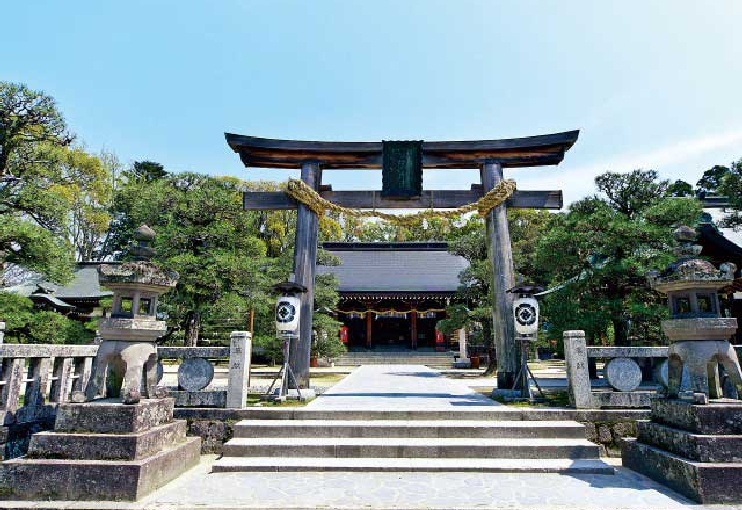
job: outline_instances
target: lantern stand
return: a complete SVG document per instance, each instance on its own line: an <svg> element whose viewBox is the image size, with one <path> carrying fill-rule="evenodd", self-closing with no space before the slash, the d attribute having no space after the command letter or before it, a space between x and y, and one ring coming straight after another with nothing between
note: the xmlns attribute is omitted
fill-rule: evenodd
<svg viewBox="0 0 742 510"><path fill-rule="evenodd" d="M544 394L531 370L527 365L530 344L537 340L539 304L533 295L542 291L543 287L532 284L521 284L513 287L506 292L519 295L513 302L513 310L516 339L520 344L521 358L521 363L519 371L516 376L512 391L520 384L520 397L533 402L534 398L530 384L532 380L542 398L544 398Z"/></svg>
<svg viewBox="0 0 742 510"><path fill-rule="evenodd" d="M299 331L301 304L298 295L307 291L306 287L292 281L292 277L287 281L272 286L273 291L280 293L276 303L275 316L277 337L281 342L282 347L283 363L264 396L267 400L278 401L286 401L289 395L289 383L292 382L300 401L302 398L301 391L289 362L290 346L291 340L299 337ZM274 393L273 389L276 382L280 378L280 387Z"/></svg>

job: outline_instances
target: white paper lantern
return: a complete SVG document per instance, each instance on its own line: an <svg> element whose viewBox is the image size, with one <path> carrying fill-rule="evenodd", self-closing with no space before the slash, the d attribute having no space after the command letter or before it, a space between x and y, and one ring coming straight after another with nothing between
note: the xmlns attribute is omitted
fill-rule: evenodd
<svg viewBox="0 0 742 510"><path fill-rule="evenodd" d="M538 330L538 318L539 306L537 300L532 297L521 297L514 300L513 305L514 320L516 332L521 335L535 335Z"/></svg>
<svg viewBox="0 0 742 510"><path fill-rule="evenodd" d="M277 299L275 313L276 329L279 331L295 331L299 328L300 308L300 299L296 297L286 296L282 296Z"/></svg>

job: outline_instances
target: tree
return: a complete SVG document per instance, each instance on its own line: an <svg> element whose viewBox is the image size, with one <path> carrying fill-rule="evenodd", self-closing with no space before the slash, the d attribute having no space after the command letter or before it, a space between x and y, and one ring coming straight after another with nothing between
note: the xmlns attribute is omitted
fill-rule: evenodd
<svg viewBox="0 0 742 510"><path fill-rule="evenodd" d="M66 343L89 343L93 337L93 332L80 323L69 319L60 313L34 310L33 303L29 298L13 293L0 291L0 315L6 323L6 341L14 343L53 343L57 344Z"/></svg>
<svg viewBox="0 0 742 510"><path fill-rule="evenodd" d="M439 322L437 327L447 335L458 329L469 326L475 333L469 337L472 344L479 343L490 351L490 362L485 373L494 373L496 369L496 360L492 324L492 296L491 285L493 280L492 267L487 255L485 221L477 216L472 216L456 225L451 231L449 239L449 252L467 258L470 266L459 275L461 283L457 293L459 302L465 302L447 307L447 319ZM514 269L519 280L541 283L543 271L535 260L538 241L549 229L553 217L549 212L524 209L509 209L507 215L513 253Z"/></svg>
<svg viewBox="0 0 742 510"><path fill-rule="evenodd" d="M584 329L592 338L607 337L609 330L613 331L616 345L628 345L630 332L640 327L649 332L647 323L658 323L662 308L656 306L656 297L646 288L644 275L648 270L663 267L673 258L670 252L672 226L681 223L694 225L701 213L701 203L695 199L666 197L667 181L657 181L657 172L636 170L628 174L605 174L596 178L596 185L603 194L583 199L571 205L568 213L555 215L552 226L539 243L535 259L537 265L545 270L552 286L562 286L544 301L544 318L553 325L550 336L557 340L564 329Z"/></svg>
<svg viewBox="0 0 742 510"><path fill-rule="evenodd" d="M674 197L691 197L695 196L694 191L692 185L684 181L680 180L676 180L675 182L669 185L666 192L667 196Z"/></svg>
<svg viewBox="0 0 742 510"><path fill-rule="evenodd" d="M71 276L72 251L70 245L64 240L59 238L63 233L67 211L65 201L59 192L67 183L54 163L59 150L67 147L73 139L53 99L43 93L29 90L25 85L0 82L0 218L0 285L4 285L3 277L6 263L21 264L54 280L63 281Z"/></svg>
<svg viewBox="0 0 742 510"><path fill-rule="evenodd" d="M58 110L54 99L44 93L30 90L25 85L0 81L0 177L6 178L11 177L22 178L33 164L38 146L42 144L50 144L58 146L68 146L74 138L70 133L62 116Z"/></svg>
<svg viewBox="0 0 742 510"><path fill-rule="evenodd" d="M244 329L249 326L251 314L254 320L254 341L256 345L273 345L275 338L273 311L275 296L271 291L272 285L286 279L291 271L295 211L247 212L242 210L242 192L249 188L277 189L278 185L266 183L249 183L233 178L213 177L190 173L181 173L150 179L133 179L125 175L117 187L107 256L122 257L134 229L144 223L156 230L155 248L158 252L155 261L161 265L179 272L180 280L175 290L163 296L161 309L172 326L168 341L181 341L190 346L196 345L204 333L209 341L228 338L229 329ZM340 237L339 226L324 217L320 222L320 238ZM323 281L318 277L316 303L321 303ZM336 293L333 302L322 305L334 309L337 299Z"/></svg>

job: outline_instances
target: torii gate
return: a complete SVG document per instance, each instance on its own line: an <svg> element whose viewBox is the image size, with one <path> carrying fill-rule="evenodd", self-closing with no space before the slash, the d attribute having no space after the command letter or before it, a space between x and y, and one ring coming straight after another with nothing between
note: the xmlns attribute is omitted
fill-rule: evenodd
<svg viewBox="0 0 742 510"><path fill-rule="evenodd" d="M405 142L337 142L270 139L225 133L226 142L238 154L246 167L301 169L301 180L326 199L341 206L362 209L409 209L454 208L474 202L503 181L503 169L559 164L563 159L565 152L577 141L579 130L560 133L512 139L469 141ZM497 355L498 388L511 388L519 365L518 350L515 345L511 295L505 291L515 285L511 243L506 214L506 207L548 209L562 209L562 191L522 191L518 190L503 204L493 208L486 216L487 248L493 271L493 330ZM298 208L294 262L295 281L309 289L302 295L300 337L291 345L290 364L300 386L307 387L309 383L309 366L316 258L318 239L318 215L307 206L295 201L283 192L245 192L244 197L244 210L277 210ZM330 186L321 184L323 169L382 169L385 161L384 148L395 143L415 145L412 158L420 167L419 182L406 192L398 193L399 184L410 185L402 177L387 188L387 170L384 175L384 191L333 191ZM422 190L422 168L437 169L462 169L479 168L482 184L473 184L470 190Z"/></svg>

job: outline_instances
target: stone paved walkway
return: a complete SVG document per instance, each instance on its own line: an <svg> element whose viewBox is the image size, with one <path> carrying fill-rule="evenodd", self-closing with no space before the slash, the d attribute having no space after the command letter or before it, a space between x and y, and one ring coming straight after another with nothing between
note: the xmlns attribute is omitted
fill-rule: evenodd
<svg viewBox="0 0 742 510"><path fill-rule="evenodd" d="M464 382L446 377L439 372L422 365L366 365L360 367L308 405L309 408L330 410L335 409L387 409L422 410L455 409L463 407L494 407L500 404L474 391Z"/></svg>
<svg viewBox="0 0 742 510"><path fill-rule="evenodd" d="M408 510L480 510L484 509L511 510L667 510L690 509L742 510L742 506L706 506L698 505L638 474L622 468L614 475L504 474L445 473L210 473L216 455L202 456L201 464L174 481L137 503L87 502L0 502L0 509L19 509L30 508L84 510L106 510L110 509L147 510L154 509L177 510L285 509L290 510L306 509L377 510L381 509Z"/></svg>

